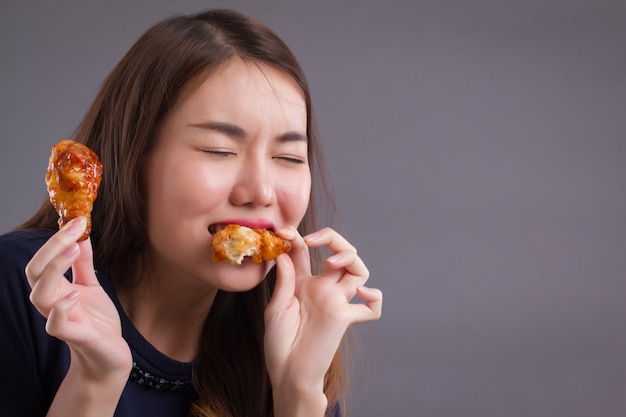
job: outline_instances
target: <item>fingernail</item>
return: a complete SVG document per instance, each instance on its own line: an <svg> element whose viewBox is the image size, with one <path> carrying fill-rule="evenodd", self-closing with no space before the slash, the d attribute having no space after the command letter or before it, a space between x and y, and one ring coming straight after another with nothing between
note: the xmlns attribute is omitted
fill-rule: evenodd
<svg viewBox="0 0 626 417"><path fill-rule="evenodd" d="M327 261L332 263L336 263L341 261L343 258L343 254L339 253L337 253L327 258Z"/></svg>
<svg viewBox="0 0 626 417"><path fill-rule="evenodd" d="M373 292L372 289L369 288L364 286L359 286L358 288L357 286L357 291L363 293L371 294Z"/></svg>
<svg viewBox="0 0 626 417"><path fill-rule="evenodd" d="M79 217L74 219L73 219L69 222L66 225L63 229L65 232L70 234L71 235L79 234L83 232L86 225L86 219L83 217Z"/></svg>
<svg viewBox="0 0 626 417"><path fill-rule="evenodd" d="M321 234L319 232L315 232L308 235L303 238L304 239L306 243L312 243L320 238Z"/></svg>
<svg viewBox="0 0 626 417"><path fill-rule="evenodd" d="M276 231L277 234L285 238L292 239L294 238L297 232L296 229L290 226L286 226L278 229Z"/></svg>
<svg viewBox="0 0 626 417"><path fill-rule="evenodd" d="M359 286L361 287L357 287L357 291L363 295L370 296L370 297L375 296L378 298L382 297L380 289L367 287L365 286Z"/></svg>

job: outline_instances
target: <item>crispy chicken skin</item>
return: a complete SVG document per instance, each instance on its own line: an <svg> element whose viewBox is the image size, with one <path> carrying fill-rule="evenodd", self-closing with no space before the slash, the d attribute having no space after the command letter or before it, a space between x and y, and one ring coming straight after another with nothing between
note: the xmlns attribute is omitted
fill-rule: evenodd
<svg viewBox="0 0 626 417"><path fill-rule="evenodd" d="M72 140L67 139L61 141L53 147L45 177L50 201L60 216L58 222L60 227L76 217L83 216L87 218L87 228L79 240L86 240L91 231L91 213L94 201L97 195L103 169L102 165L94 151L83 145Z"/></svg>
<svg viewBox="0 0 626 417"><path fill-rule="evenodd" d="M234 224L230 224L213 236L212 250L213 252L212 260L215 262L235 264L241 264L245 256L249 256L254 264L259 264L263 261L271 260L275 258L279 255L287 252L291 249L291 245L289 241L283 240L267 229L251 228Z"/></svg>

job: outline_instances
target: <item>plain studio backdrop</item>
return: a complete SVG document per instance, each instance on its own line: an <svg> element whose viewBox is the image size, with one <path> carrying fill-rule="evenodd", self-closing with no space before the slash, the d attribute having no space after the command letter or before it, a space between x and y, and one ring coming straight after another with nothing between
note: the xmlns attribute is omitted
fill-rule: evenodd
<svg viewBox="0 0 626 417"><path fill-rule="evenodd" d="M233 7L265 21L292 47L308 75L333 185L347 233L372 272L370 284L385 291L384 315L378 323L357 326L366 363L360 363L353 398L353 416L574 417L624 417L626 405L626 2L589 0L267 1L193 1L157 0L92 2L76 0L38 1L3 0L0 9L0 230L7 231L27 218L46 196L43 179L51 146L72 133L108 72L144 30L161 18L211 7Z"/></svg>

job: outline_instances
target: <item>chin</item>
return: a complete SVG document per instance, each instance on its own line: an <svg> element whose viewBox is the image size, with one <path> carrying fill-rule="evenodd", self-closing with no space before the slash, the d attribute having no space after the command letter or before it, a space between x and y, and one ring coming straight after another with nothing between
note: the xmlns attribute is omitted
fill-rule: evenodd
<svg viewBox="0 0 626 417"><path fill-rule="evenodd" d="M243 292L251 290L263 281L269 269L262 265L245 264L243 265L223 265L222 271L220 271L217 286L220 290L230 292Z"/></svg>

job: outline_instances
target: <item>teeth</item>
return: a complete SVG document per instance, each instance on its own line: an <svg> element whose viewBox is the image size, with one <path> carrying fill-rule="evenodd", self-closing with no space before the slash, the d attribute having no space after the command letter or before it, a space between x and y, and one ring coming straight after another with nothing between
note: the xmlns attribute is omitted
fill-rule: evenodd
<svg viewBox="0 0 626 417"><path fill-rule="evenodd" d="M227 225L225 224L211 224L208 229L209 231L209 233L214 234L224 229ZM274 232L274 228L264 228L272 232Z"/></svg>
<svg viewBox="0 0 626 417"><path fill-rule="evenodd" d="M209 229L208 229L211 234L214 234L224 229L226 225L222 224L213 224L209 226Z"/></svg>

